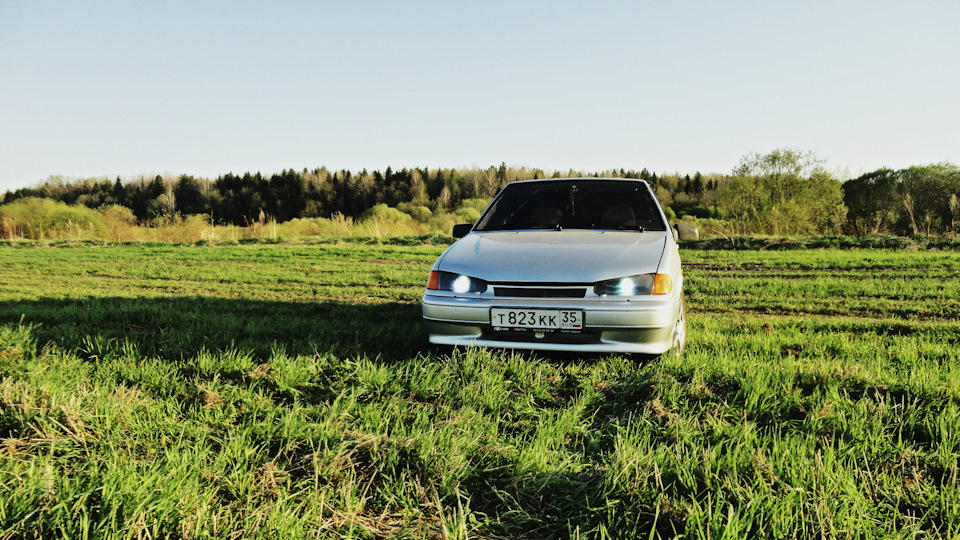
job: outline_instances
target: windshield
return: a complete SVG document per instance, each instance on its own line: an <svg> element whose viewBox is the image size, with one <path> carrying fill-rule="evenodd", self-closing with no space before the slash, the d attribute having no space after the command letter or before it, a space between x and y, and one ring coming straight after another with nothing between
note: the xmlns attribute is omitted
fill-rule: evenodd
<svg viewBox="0 0 960 540"><path fill-rule="evenodd" d="M522 182L507 185L481 218L474 230L483 231L535 229L582 229L667 231L667 227L659 207L645 183L632 181L577 179L552 182Z"/></svg>

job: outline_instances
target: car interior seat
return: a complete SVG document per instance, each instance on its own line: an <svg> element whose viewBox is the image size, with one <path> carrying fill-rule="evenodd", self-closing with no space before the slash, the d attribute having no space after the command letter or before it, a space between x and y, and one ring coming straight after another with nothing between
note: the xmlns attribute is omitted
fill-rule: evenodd
<svg viewBox="0 0 960 540"><path fill-rule="evenodd" d="M530 221L533 226L556 226L561 223L562 215L560 208L555 205L549 204L538 204L530 215Z"/></svg>
<svg viewBox="0 0 960 540"><path fill-rule="evenodd" d="M634 227L637 225L636 216L631 206L625 203L614 203L606 207L603 212L601 218L601 225L605 226L624 227Z"/></svg>

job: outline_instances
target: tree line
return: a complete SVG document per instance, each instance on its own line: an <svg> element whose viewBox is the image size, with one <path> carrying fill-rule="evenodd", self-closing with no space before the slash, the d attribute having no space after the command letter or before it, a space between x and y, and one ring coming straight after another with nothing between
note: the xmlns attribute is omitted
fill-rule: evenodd
<svg viewBox="0 0 960 540"><path fill-rule="evenodd" d="M489 199L510 181L544 178L548 176L540 169L512 168L502 165L483 169L437 169L419 168L352 173L348 170L330 171L325 167L300 171L288 170L266 177L260 173L228 174L212 180L190 176L141 178L131 181L100 179L85 179L70 181L54 176L38 187L20 189L3 194L0 205L31 197L47 198L95 209L116 205L129 208L140 222L176 215L207 214L218 224L245 225L266 219L283 222L296 218L329 218L337 214L357 219L374 206L384 204L390 207L424 207L433 212L454 211L464 200ZM646 179L665 196L671 198L678 193L700 193L715 184L698 173L694 177L674 175L660 176L645 169L639 172L621 170L587 173L581 171L555 172L550 176L608 176Z"/></svg>
<svg viewBox="0 0 960 540"><path fill-rule="evenodd" d="M268 177L259 173L227 174L212 180L192 176L140 178L129 180L98 178L71 180L53 177L36 187L7 191L0 199L0 209L21 199L40 198L96 209L127 207L140 225L177 216L205 215L211 223L244 226L267 221L286 222L295 219L346 217L357 220L374 208L393 207L417 219L454 212L466 202L473 208L478 200L488 200L508 182L549 177L593 176L639 178L648 181L671 218L693 217L725 233L786 235L831 234L878 235L957 234L960 230L960 168L950 163L916 166L899 170L881 169L844 182L835 178L814 154L790 148L746 155L730 174L682 174L618 169L595 172L574 171L546 173L538 168L495 167L466 169L408 168L353 172L347 170L331 171L324 167L303 171L286 170Z"/></svg>

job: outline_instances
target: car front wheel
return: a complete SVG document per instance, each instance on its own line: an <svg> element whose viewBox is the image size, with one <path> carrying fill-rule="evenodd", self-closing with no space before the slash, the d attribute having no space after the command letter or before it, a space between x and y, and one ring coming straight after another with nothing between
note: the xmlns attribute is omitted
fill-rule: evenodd
<svg viewBox="0 0 960 540"><path fill-rule="evenodd" d="M685 345L686 337L685 301L683 296L681 294L680 303L680 308L678 318L675 324L673 335L673 344L670 352L675 356L680 356Z"/></svg>

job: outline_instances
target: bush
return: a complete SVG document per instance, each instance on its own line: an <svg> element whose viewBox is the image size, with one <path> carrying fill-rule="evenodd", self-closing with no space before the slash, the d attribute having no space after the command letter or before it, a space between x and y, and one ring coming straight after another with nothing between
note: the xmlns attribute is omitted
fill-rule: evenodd
<svg viewBox="0 0 960 540"><path fill-rule="evenodd" d="M415 205L411 203L400 203L397 207L397 209L409 215L421 224L426 224L433 215L432 211L428 207L420 205Z"/></svg>
<svg viewBox="0 0 960 540"><path fill-rule="evenodd" d="M381 203L374 206L363 213L359 221L358 233L374 237L389 236L419 235L425 233L424 227L414 220L410 215Z"/></svg>
<svg viewBox="0 0 960 540"><path fill-rule="evenodd" d="M105 237L107 230L102 214L94 210L80 206L70 206L64 203L50 199L28 197L0 207L0 234L7 239L19 238L36 239L61 239L80 240Z"/></svg>
<svg viewBox="0 0 960 540"><path fill-rule="evenodd" d="M137 226L137 220L132 210L123 206L117 205L113 205L104 207L99 210L103 215L103 222L109 234L109 239L116 242L141 240L141 230Z"/></svg>
<svg viewBox="0 0 960 540"><path fill-rule="evenodd" d="M177 215L170 218L158 219L155 223L156 227L154 234L166 241L177 243L195 243L202 240L211 240L216 238L216 229L210 222L210 218L205 213L185 216Z"/></svg>
<svg viewBox="0 0 960 540"><path fill-rule="evenodd" d="M474 198L472 199L465 199L460 202L459 209L471 209L476 210L477 214L479 214L488 206L492 199L478 198Z"/></svg>
<svg viewBox="0 0 960 540"><path fill-rule="evenodd" d="M352 219L338 212L330 218L295 218L289 221L278 224L276 227L280 234L289 237L308 237L329 236L336 237L355 236L357 227Z"/></svg>
<svg viewBox="0 0 960 540"><path fill-rule="evenodd" d="M428 228L434 232L438 232L449 235L454 225L464 223L474 223L478 221L483 211L489 205L490 199L475 198L462 200L460 204L451 214L443 213L438 213L432 216L427 223Z"/></svg>
<svg viewBox="0 0 960 540"><path fill-rule="evenodd" d="M330 222L321 218L295 218L291 220L278 225L278 229L282 235L294 237L315 236L321 236L329 232L331 226L325 226L324 221Z"/></svg>
<svg viewBox="0 0 960 540"><path fill-rule="evenodd" d="M446 235L450 235L454 225L465 222L456 217L455 215L446 213L437 213L431 218L427 224L427 227L430 231L442 233Z"/></svg>
<svg viewBox="0 0 960 540"><path fill-rule="evenodd" d="M457 218L458 222L467 223L474 223L480 218L481 212L475 209L471 208L460 208L455 211L453 215Z"/></svg>

